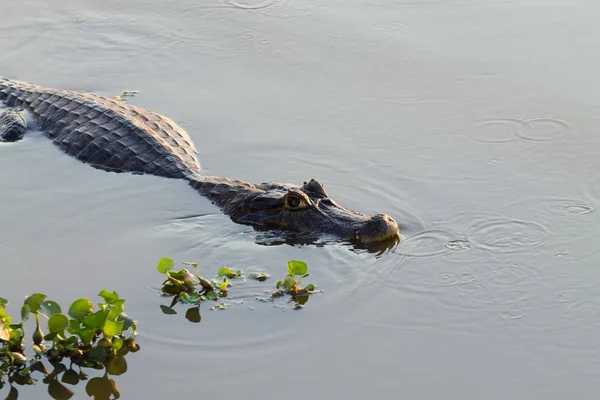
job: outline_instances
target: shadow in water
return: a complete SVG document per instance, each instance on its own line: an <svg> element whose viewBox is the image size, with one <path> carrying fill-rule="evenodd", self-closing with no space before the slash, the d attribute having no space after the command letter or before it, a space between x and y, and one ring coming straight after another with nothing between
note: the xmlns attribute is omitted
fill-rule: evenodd
<svg viewBox="0 0 600 400"><path fill-rule="evenodd" d="M37 380L33 378L32 373L37 372L45 375L41 382L46 385L49 396L54 399L63 400L72 398L75 394L70 387L86 382L85 389L88 396L97 400L103 400L116 399L120 397L120 392L116 381L109 376L122 376L127 370L127 363L125 357L129 352L136 352L141 348L132 340L126 340L118 351L110 357L100 354L103 349L98 347L98 351L90 352L89 359L83 360L81 356L75 355L71 357L59 357L55 359L49 360L38 357L17 367L7 367L6 375L8 383L0 378L0 391L7 385L8 393L6 399L17 399L19 395L18 386L34 385ZM90 378L84 369L90 369L105 372L101 375ZM99 361L91 361L96 357Z"/></svg>
<svg viewBox="0 0 600 400"><path fill-rule="evenodd" d="M255 243L264 246L276 246L280 245L301 246L312 245L318 247L335 244L349 247L350 251L361 253L365 252L372 253L377 257L387 253L393 253L400 241L400 237L396 236L383 241L373 242L368 243L342 239L335 237L292 232L275 230L276 231L257 231Z"/></svg>

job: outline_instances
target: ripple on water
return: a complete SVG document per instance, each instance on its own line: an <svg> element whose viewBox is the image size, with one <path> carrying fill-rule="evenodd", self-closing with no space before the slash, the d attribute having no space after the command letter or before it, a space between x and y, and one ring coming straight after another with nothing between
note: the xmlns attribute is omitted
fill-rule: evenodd
<svg viewBox="0 0 600 400"><path fill-rule="evenodd" d="M522 122L522 119L509 117L503 117L499 118L495 118L477 121L474 129L469 130L468 135L471 139L481 142L490 143L505 143L517 141L518 138L515 132L515 125Z"/></svg>
<svg viewBox="0 0 600 400"><path fill-rule="evenodd" d="M568 137L571 131L571 125L566 121L554 118L540 118L524 119L512 117L500 117L476 121L474 129L469 130L468 136L474 140L487 143L506 143L521 140L537 143L545 143L561 141Z"/></svg>
<svg viewBox="0 0 600 400"><path fill-rule="evenodd" d="M514 285L531 280L539 279L539 273L534 268L518 265L507 265L499 268L488 274L489 281L497 285Z"/></svg>
<svg viewBox="0 0 600 400"><path fill-rule="evenodd" d="M275 0L223 0L223 4L244 10L256 10L266 8L272 6Z"/></svg>
<svg viewBox="0 0 600 400"><path fill-rule="evenodd" d="M549 229L543 225L536 222L516 219L502 218L486 219L474 224L467 228L467 234L472 240L473 246L490 251L499 252L515 252L529 248L540 247L545 244L550 234Z"/></svg>
<svg viewBox="0 0 600 400"><path fill-rule="evenodd" d="M573 216L589 214L595 212L594 207L583 202L569 199L547 199L542 201L539 210L541 213L555 215L569 216L573 215Z"/></svg>
<svg viewBox="0 0 600 400"><path fill-rule="evenodd" d="M402 239L396 251L399 254L412 257L427 257L440 255L452 251L462 251L470 249L467 239L459 238L456 235L444 230L426 230L404 239Z"/></svg>
<svg viewBox="0 0 600 400"><path fill-rule="evenodd" d="M267 16L285 19L290 18L297 18L310 16L322 12L326 7L326 2L319 0L308 0L300 2L296 2L291 0L222 0L222 3L230 7L250 11L254 11Z"/></svg>
<svg viewBox="0 0 600 400"><path fill-rule="evenodd" d="M571 125L567 122L563 120L552 118L535 118L520 121L515 127L515 132L518 137L524 140L541 143L561 141L570 134L571 129Z"/></svg>

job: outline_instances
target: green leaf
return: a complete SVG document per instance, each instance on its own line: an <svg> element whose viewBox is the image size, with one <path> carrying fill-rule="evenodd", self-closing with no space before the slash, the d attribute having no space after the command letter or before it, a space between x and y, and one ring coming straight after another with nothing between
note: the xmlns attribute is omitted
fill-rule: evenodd
<svg viewBox="0 0 600 400"><path fill-rule="evenodd" d="M172 259L168 258L161 258L158 263L157 268L160 273L165 274L169 271L175 266L175 263Z"/></svg>
<svg viewBox="0 0 600 400"><path fill-rule="evenodd" d="M283 285L283 281L279 280L278 282L277 280L276 287L278 289Z"/></svg>
<svg viewBox="0 0 600 400"><path fill-rule="evenodd" d="M8 300L4 298L0 297L0 307L3 307L8 304Z"/></svg>
<svg viewBox="0 0 600 400"><path fill-rule="evenodd" d="M119 298L116 292L115 291L109 292L105 290L103 290L97 295L103 298L107 304L112 304L116 302Z"/></svg>
<svg viewBox="0 0 600 400"><path fill-rule="evenodd" d="M285 289L289 290L293 289L296 285L296 281L294 277L292 276L287 276L283 282L283 287L284 285Z"/></svg>
<svg viewBox="0 0 600 400"><path fill-rule="evenodd" d="M42 303L39 308L39 311L47 317L49 318L51 316L55 314L61 313L61 308L59 304L53 301L49 300L47 300Z"/></svg>
<svg viewBox="0 0 600 400"><path fill-rule="evenodd" d="M92 312L93 306L90 300L86 298L81 298L74 301L71 305L68 311L68 315L77 320L82 321L86 316Z"/></svg>
<svg viewBox="0 0 600 400"><path fill-rule="evenodd" d="M201 296L196 292L194 292L190 294L183 292L185 293L181 293L180 298L182 302L182 303L189 304L196 304L200 303L201 300Z"/></svg>
<svg viewBox="0 0 600 400"><path fill-rule="evenodd" d="M103 333L108 337L112 337L122 332L123 324L124 326L124 321L116 321L106 320L106 321L103 328Z"/></svg>
<svg viewBox="0 0 600 400"><path fill-rule="evenodd" d="M233 278L235 275L235 274L230 268L224 267L220 269L219 270L217 274L219 276L224 276L229 278Z"/></svg>
<svg viewBox="0 0 600 400"><path fill-rule="evenodd" d="M125 331L131 327L135 324L135 321L128 316L128 315L123 312L115 319L118 321L123 321L124 323L123 327L123 331Z"/></svg>
<svg viewBox="0 0 600 400"><path fill-rule="evenodd" d="M302 261L294 260L292 260L288 262L288 275L303 275L307 273L308 267L306 263Z"/></svg>
<svg viewBox="0 0 600 400"><path fill-rule="evenodd" d="M206 298L209 300L215 300L219 298L219 295L216 293L211 291L211 292L206 293Z"/></svg>
<svg viewBox="0 0 600 400"><path fill-rule="evenodd" d="M95 334L95 329L93 330L81 330L78 334L78 335L85 344L89 344L92 340Z"/></svg>
<svg viewBox="0 0 600 400"><path fill-rule="evenodd" d="M60 313L58 313L51 316L48 320L48 328L51 333L58 333L69 327L69 322L68 317Z"/></svg>
<svg viewBox="0 0 600 400"><path fill-rule="evenodd" d="M301 278L303 279L309 276L311 274L307 273L303 275L302 276Z"/></svg>
<svg viewBox="0 0 600 400"><path fill-rule="evenodd" d="M308 291L313 291L315 289L315 285L314 284L311 284L307 285L304 289Z"/></svg>
<svg viewBox="0 0 600 400"><path fill-rule="evenodd" d="M118 350L123 347L123 342L121 338L118 336L114 336L112 340L112 346L114 350Z"/></svg>
<svg viewBox="0 0 600 400"><path fill-rule="evenodd" d="M28 318L31 312L31 308L28 304L24 304L21 309L21 319L22 321L26 321Z"/></svg>
<svg viewBox="0 0 600 400"><path fill-rule="evenodd" d="M31 313L37 313L40 305L45 300L47 296L45 294L39 293L35 293L25 298L24 304L29 305Z"/></svg>
<svg viewBox="0 0 600 400"><path fill-rule="evenodd" d="M100 310L96 312L88 314L87 316L83 318L82 322L86 327L90 328L99 329L103 327L107 317L108 312Z"/></svg>

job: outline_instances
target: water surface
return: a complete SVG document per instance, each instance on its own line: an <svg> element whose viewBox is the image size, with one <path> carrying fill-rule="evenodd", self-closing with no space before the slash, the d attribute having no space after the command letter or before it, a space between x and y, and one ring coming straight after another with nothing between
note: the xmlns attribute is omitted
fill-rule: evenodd
<svg viewBox="0 0 600 400"><path fill-rule="evenodd" d="M123 398L215 396L301 399L308 393L321 397L541 399L590 398L599 391L600 280L597 273L600 196L598 78L598 5L592 1L499 1L491 0L409 1L231 0L162 2L57 0L3 3L0 30L0 74L10 78L113 96L128 88L141 91L131 102L175 119L195 141L204 172L254 182L273 181L297 183L319 178L339 204L367 213L386 212L398 220L404 241L392 251L379 256L338 244L323 246L264 246L264 236L245 226L236 225L180 180L100 172L62 154L38 131L18 143L0 145L0 294L12 300L12 312L23 297L38 290L63 303L111 288L127 299L127 312L139 320L142 351L130 356L128 373L117 379ZM283 275L288 259L306 260L313 280L324 291L300 311L254 300L269 285L254 283L239 284L237 303L224 312L202 311L202 323L193 326L182 317L161 315L155 262L166 255L180 261L197 261L206 275L223 266Z"/></svg>

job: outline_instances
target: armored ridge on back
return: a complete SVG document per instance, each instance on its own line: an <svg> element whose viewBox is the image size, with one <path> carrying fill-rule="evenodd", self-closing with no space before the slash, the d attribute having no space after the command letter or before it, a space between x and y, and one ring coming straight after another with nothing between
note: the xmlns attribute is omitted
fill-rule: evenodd
<svg viewBox="0 0 600 400"><path fill-rule="evenodd" d="M234 222L251 225L258 229L279 229L309 233L321 233L335 235L343 239L371 242L398 238L398 226L392 218L384 214L378 214L372 217L346 209L330 199L322 184L314 179L300 187L275 183L253 184L221 177L209 177L201 175L195 147L187 133L169 118L115 99L82 92L45 88L27 83L0 78L0 98L10 107L22 107L31 112L43 132L63 151L83 162L107 171L157 175L162 177L184 179L202 194L213 200ZM21 139L26 130L25 122L19 110L0 110L0 141L15 141Z"/></svg>

